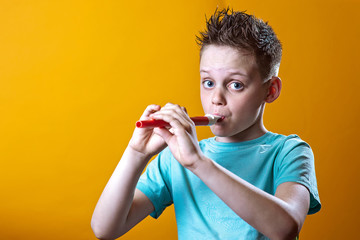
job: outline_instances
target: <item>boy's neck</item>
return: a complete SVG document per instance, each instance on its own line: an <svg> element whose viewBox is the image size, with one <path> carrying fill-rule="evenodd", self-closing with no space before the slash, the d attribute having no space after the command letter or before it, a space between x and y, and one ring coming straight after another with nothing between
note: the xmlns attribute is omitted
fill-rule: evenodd
<svg viewBox="0 0 360 240"><path fill-rule="evenodd" d="M220 137L216 136L215 139L216 141L221 142L241 142L253 140L258 138L262 136L268 132L265 128L255 134L248 135L246 132L246 130L235 136L229 137Z"/></svg>

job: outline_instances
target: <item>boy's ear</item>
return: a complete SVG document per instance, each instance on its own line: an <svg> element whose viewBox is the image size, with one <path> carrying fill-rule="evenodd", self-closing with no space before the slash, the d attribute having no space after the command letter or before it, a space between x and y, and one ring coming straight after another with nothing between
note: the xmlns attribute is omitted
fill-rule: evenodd
<svg viewBox="0 0 360 240"><path fill-rule="evenodd" d="M268 103L271 103L276 100L279 96L281 91L282 86L282 82L280 78L275 76L273 76L269 82L270 82L268 86L268 93L265 101Z"/></svg>

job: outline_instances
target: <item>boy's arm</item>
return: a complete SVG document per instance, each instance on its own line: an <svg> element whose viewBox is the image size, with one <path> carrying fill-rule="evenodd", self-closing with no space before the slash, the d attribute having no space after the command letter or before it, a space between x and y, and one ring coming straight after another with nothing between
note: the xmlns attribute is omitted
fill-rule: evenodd
<svg viewBox="0 0 360 240"><path fill-rule="evenodd" d="M294 239L300 231L308 211L310 199L308 189L302 185L297 183L289 182L284 183L279 186L274 196L252 185L221 166L209 159L205 158L200 161L196 167L190 170L195 174L218 196L236 213L249 224L262 233L271 239Z"/></svg>
<svg viewBox="0 0 360 240"><path fill-rule="evenodd" d="M154 207L150 200L140 191L136 189L136 186L141 174L149 160L166 146L165 142L158 136L154 134L152 129L135 129L134 133L121 159L103 191L94 211L91 222L91 226L97 238L102 239L113 239L117 238L125 233L147 216L154 211ZM141 119L146 119L152 113L159 110L160 106L154 105L150 105L145 111Z"/></svg>
<svg viewBox="0 0 360 240"><path fill-rule="evenodd" d="M154 207L148 198L141 192L135 188L142 171L145 168L147 161L143 159L141 155L128 147L125 151L122 158L119 163L108 182L97 204L92 217L91 226L97 238L102 239L114 239L119 237L129 230L153 211L154 211Z"/></svg>

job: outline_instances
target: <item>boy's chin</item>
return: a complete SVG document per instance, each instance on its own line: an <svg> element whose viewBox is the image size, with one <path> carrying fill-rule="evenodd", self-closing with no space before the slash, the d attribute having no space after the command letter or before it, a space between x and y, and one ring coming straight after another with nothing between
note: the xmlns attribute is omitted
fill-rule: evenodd
<svg viewBox="0 0 360 240"><path fill-rule="evenodd" d="M223 132L217 131L215 131L211 130L214 136L220 138L224 138L229 137L229 135Z"/></svg>
<svg viewBox="0 0 360 240"><path fill-rule="evenodd" d="M214 136L215 135L217 137L228 137L231 135L225 131L224 131L225 129L215 125L212 126L210 126L210 129Z"/></svg>

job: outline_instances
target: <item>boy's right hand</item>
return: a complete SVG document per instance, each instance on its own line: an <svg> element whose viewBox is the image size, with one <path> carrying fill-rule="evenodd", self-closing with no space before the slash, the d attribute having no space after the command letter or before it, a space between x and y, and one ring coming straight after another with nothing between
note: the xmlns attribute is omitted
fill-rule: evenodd
<svg viewBox="0 0 360 240"><path fill-rule="evenodd" d="M144 155L148 159L162 151L166 147L166 143L163 138L158 135L154 133L153 128L136 128L131 139L129 143L129 147L134 150ZM143 114L139 120L148 120L150 119L149 115L153 114L161 109L161 106L157 105L149 105L145 110Z"/></svg>

